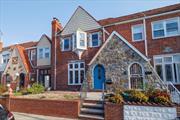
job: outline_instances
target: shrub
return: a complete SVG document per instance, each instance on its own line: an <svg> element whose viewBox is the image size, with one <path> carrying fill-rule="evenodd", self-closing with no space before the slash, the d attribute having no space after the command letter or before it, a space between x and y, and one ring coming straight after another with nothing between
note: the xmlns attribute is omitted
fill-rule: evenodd
<svg viewBox="0 0 180 120"><path fill-rule="evenodd" d="M6 86L0 85L0 95L1 95L7 91L8 91L8 90Z"/></svg>
<svg viewBox="0 0 180 120"><path fill-rule="evenodd" d="M149 100L150 102L154 102L158 103L159 99L161 102L162 104L164 100L164 103L168 103L166 102L170 103L171 102L170 99L170 94L165 90L161 90L157 89L152 92L147 93L149 96Z"/></svg>
<svg viewBox="0 0 180 120"><path fill-rule="evenodd" d="M109 96L108 101L114 103L119 104L123 102L123 98L120 94L116 94L112 97L110 97Z"/></svg>
<svg viewBox="0 0 180 120"><path fill-rule="evenodd" d="M124 92L125 100L133 102L147 102L148 101L148 97L142 92L137 90L129 90Z"/></svg>
<svg viewBox="0 0 180 120"><path fill-rule="evenodd" d="M154 102L156 103L165 104L170 103L170 101L171 100L167 99L167 97L162 96L158 96L154 98Z"/></svg>
<svg viewBox="0 0 180 120"><path fill-rule="evenodd" d="M27 91L32 94L36 94L43 93L45 89L43 85L35 83L34 83L31 88L28 88Z"/></svg>

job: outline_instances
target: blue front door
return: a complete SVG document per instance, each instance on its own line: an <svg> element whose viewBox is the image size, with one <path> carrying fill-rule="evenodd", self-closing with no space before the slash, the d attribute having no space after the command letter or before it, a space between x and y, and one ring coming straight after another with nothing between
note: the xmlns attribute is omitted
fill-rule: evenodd
<svg viewBox="0 0 180 120"><path fill-rule="evenodd" d="M96 65L94 69L94 89L100 90L103 89L103 85L105 82L105 70L103 66L101 65Z"/></svg>

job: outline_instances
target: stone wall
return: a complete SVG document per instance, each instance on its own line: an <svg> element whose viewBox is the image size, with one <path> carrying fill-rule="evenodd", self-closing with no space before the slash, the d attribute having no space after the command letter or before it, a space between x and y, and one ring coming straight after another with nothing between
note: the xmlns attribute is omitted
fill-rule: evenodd
<svg viewBox="0 0 180 120"><path fill-rule="evenodd" d="M154 119L153 120L157 119L160 120L170 120L175 119L177 115L176 108L174 107L160 107L144 106L136 106L128 105L124 105L124 120L150 120Z"/></svg>
<svg viewBox="0 0 180 120"><path fill-rule="evenodd" d="M144 80L144 84L148 84L157 83L156 85L162 85L160 81L158 76L154 73L151 65L149 61L146 61L138 54L117 36L115 34L102 50L95 60L94 61L89 67L89 69L87 72L88 76L91 76L88 81L90 82L90 85L92 88L93 84L93 77L92 72L93 74L93 68L98 64L100 64L104 66L106 74L106 80L109 79L110 79L113 81L114 85L114 87L129 88L129 82L128 69L131 64L136 62L141 64L143 68ZM146 73L147 71L151 71L153 73L150 75L145 75L145 71Z"/></svg>

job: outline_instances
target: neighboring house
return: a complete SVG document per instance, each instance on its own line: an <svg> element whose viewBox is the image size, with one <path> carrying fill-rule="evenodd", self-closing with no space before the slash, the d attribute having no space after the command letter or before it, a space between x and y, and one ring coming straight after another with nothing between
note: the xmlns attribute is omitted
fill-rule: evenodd
<svg viewBox="0 0 180 120"><path fill-rule="evenodd" d="M51 61L51 42L50 38L46 35L42 35L42 36L38 42L30 42L19 44L14 45L2 48L2 51L0 51L0 73L1 83L6 85L6 84L10 83L13 89L21 87L28 87L28 85L30 85L35 82L41 83L46 87L50 87L50 83L51 77L50 75L51 71L51 65L50 67Z"/></svg>
<svg viewBox="0 0 180 120"><path fill-rule="evenodd" d="M52 80L52 88L60 90L79 90L84 80L88 80L91 89L99 90L104 88L103 87L105 80L110 79L118 85L118 83L127 88L143 89L147 83L158 83L155 85L162 85L160 78L165 82L171 82L178 87L180 84L180 4L177 4L165 7L142 12L120 17L104 19L98 21L94 18L86 11L81 7L79 6L63 29L61 25L56 18L53 19L52 24L52 72L51 76ZM158 77L152 66L153 66L161 78Z"/></svg>

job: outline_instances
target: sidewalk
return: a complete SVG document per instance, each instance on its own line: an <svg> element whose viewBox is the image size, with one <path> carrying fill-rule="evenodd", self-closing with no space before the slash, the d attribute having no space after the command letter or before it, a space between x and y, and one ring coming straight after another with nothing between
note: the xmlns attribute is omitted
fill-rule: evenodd
<svg viewBox="0 0 180 120"><path fill-rule="evenodd" d="M77 120L75 119L64 118L54 117L48 116L38 115L23 113L13 112L14 116L15 116L15 120Z"/></svg>

